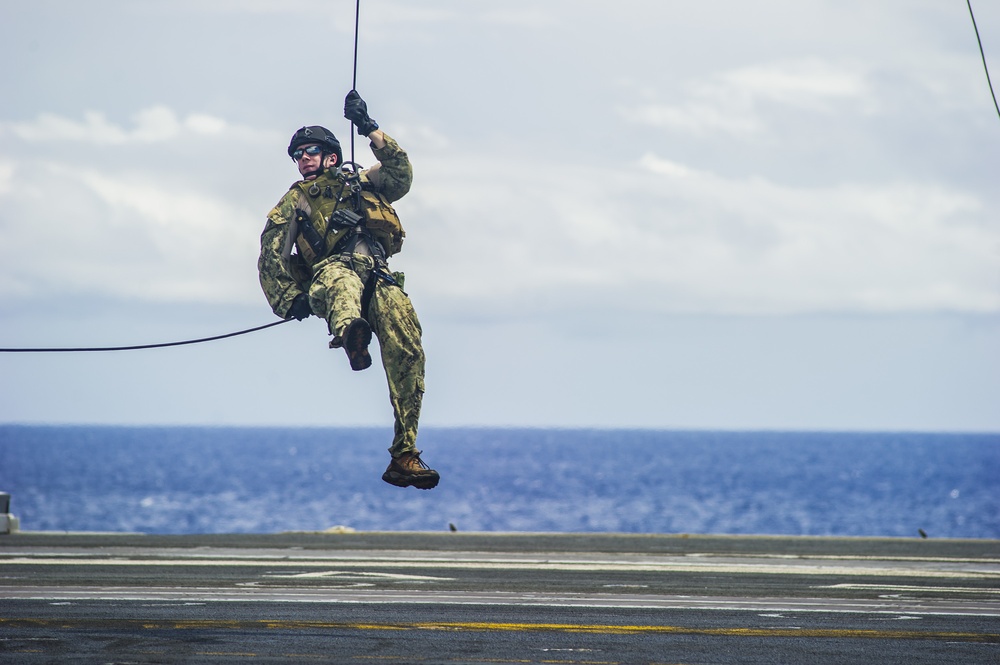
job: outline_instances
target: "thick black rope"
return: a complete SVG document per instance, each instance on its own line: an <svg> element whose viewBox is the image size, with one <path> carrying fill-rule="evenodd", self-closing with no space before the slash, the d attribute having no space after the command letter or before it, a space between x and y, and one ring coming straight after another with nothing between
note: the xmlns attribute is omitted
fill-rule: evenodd
<svg viewBox="0 0 1000 665"><path fill-rule="evenodd" d="M110 351L123 351L159 348L195 344L233 337L250 333L286 323L293 319L285 319L268 324L231 333L204 338L173 342L127 346L109 347L50 348L0 348L0 352L9 353L23 353L30 352L34 353L49 352L87 352Z"/></svg>
<svg viewBox="0 0 1000 665"><path fill-rule="evenodd" d="M1000 104L998 104L991 81L986 59L975 18L973 12L971 5L971 0L967 0L968 7L973 24L978 43L987 80L993 101L999 117L1000 115Z"/></svg>

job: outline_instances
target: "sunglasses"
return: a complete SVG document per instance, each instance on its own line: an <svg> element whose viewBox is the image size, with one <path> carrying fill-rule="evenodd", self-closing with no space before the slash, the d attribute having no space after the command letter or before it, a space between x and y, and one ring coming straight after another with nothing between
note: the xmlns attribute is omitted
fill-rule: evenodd
<svg viewBox="0 0 1000 665"><path fill-rule="evenodd" d="M292 154L292 159L297 162L302 158L303 154L311 156L315 156L321 154L322 150L320 146L313 145L305 148L296 149Z"/></svg>

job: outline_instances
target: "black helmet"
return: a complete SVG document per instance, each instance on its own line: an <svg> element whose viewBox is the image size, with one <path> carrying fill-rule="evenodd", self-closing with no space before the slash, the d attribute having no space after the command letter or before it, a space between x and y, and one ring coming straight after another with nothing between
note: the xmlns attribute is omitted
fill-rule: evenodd
<svg viewBox="0 0 1000 665"><path fill-rule="evenodd" d="M338 167L343 161L341 145L335 136L328 130L321 126L310 126L299 128L292 137L287 150L289 157L291 157L293 153L298 147L308 144L317 144L323 147L325 152L334 153L337 157L337 163Z"/></svg>

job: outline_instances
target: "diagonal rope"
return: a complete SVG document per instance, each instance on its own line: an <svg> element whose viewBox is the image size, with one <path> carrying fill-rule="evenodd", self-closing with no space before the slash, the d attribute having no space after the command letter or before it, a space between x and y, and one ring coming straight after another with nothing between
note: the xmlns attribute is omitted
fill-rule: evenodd
<svg viewBox="0 0 1000 665"><path fill-rule="evenodd" d="M7 353L25 353L30 352L34 353L51 352L88 352L111 351L123 351L159 348L195 344L229 338L254 332L285 323L293 319L284 319L264 325L235 332L210 337L174 342L138 345L109 347L48 348L0 348L0 352Z"/></svg>
<svg viewBox="0 0 1000 665"><path fill-rule="evenodd" d="M999 105L992 85L983 47L973 11L971 5L971 0L967 0L967 3L969 11L973 24L987 80L993 101L999 117L1000 115L1000 103Z"/></svg>

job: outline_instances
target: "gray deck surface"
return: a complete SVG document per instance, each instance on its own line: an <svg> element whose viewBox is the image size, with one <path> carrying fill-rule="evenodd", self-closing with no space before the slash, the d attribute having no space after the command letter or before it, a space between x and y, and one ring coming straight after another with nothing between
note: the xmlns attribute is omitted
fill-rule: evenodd
<svg viewBox="0 0 1000 665"><path fill-rule="evenodd" d="M111 534L20 533L0 537L0 663L565 663L569 664L654 663L1000 663L1000 541L602 534L368 533L168 536Z"/></svg>

